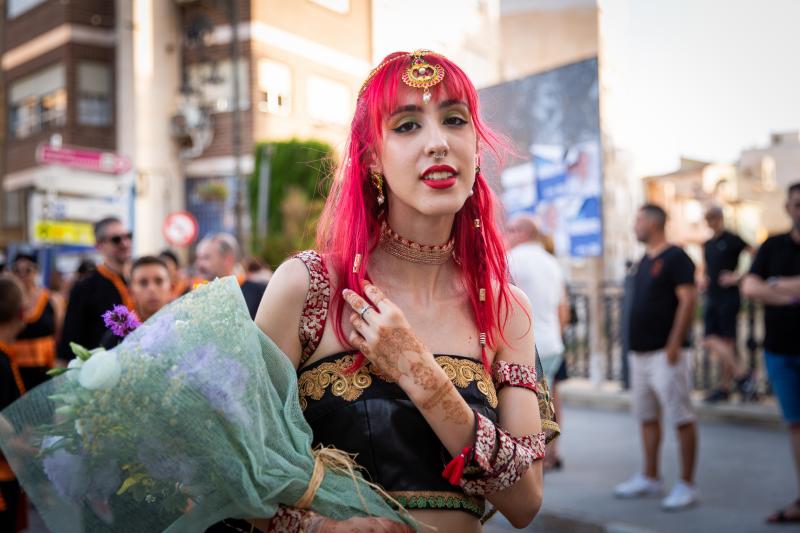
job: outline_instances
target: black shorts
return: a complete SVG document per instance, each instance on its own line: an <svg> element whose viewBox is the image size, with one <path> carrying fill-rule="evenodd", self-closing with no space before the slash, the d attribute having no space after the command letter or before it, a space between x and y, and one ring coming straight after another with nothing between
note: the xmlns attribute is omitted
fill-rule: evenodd
<svg viewBox="0 0 800 533"><path fill-rule="evenodd" d="M568 376L566 360L563 357L561 363L554 377L554 382L559 382L568 379Z"/></svg>
<svg viewBox="0 0 800 533"><path fill-rule="evenodd" d="M738 291L734 293L726 293L715 295L709 295L705 307L704 314L705 336L714 335L730 339L736 339L737 327L737 319L740 306L740 298Z"/></svg>

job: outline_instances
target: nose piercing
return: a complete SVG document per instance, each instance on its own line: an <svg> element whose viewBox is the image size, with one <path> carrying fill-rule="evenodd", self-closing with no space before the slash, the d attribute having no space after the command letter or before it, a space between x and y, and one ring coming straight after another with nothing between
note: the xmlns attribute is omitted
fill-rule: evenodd
<svg viewBox="0 0 800 533"><path fill-rule="evenodd" d="M445 152L434 152L432 155L434 159L442 159L446 156Z"/></svg>

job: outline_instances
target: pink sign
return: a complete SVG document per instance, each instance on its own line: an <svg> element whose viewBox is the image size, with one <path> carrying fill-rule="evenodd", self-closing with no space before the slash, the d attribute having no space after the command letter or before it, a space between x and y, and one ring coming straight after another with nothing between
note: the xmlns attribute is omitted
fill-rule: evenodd
<svg viewBox="0 0 800 533"><path fill-rule="evenodd" d="M127 172L131 167L130 161L124 156L110 152L103 152L94 150L64 147L57 148L50 145L43 144L38 147L36 155L38 162L42 164L58 165L105 173L118 174Z"/></svg>

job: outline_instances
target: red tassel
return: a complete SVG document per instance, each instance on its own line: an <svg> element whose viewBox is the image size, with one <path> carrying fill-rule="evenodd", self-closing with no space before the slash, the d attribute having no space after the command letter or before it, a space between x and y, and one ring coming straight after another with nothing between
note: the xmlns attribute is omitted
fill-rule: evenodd
<svg viewBox="0 0 800 533"><path fill-rule="evenodd" d="M464 447L462 452L447 464L442 472L442 476L448 480L451 485L458 486L463 474L466 464L466 456L471 452L471 447Z"/></svg>

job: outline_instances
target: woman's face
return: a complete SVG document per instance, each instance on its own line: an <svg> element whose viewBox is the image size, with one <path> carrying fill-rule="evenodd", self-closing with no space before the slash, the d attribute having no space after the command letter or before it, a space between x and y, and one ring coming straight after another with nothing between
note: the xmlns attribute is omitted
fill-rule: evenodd
<svg viewBox="0 0 800 533"><path fill-rule="evenodd" d="M409 209L425 215L436 216L455 214L464 204L474 184L477 142L475 128L466 102L449 98L442 89L439 99L431 99L426 105L422 101L422 91L414 89L401 90L398 107L384 120L382 152L375 168L385 176L385 191L389 204L389 212L397 214Z"/></svg>

